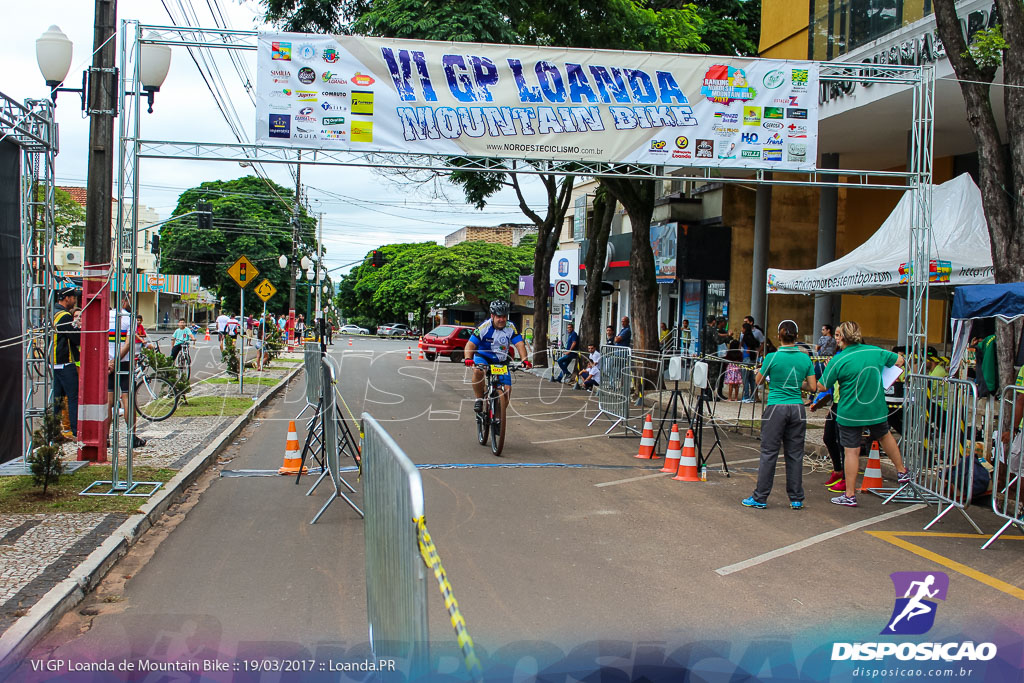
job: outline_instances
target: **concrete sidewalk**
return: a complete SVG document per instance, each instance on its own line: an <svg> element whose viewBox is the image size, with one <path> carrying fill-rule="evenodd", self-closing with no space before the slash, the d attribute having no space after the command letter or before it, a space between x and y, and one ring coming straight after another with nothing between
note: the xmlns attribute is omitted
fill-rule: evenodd
<svg viewBox="0 0 1024 683"><path fill-rule="evenodd" d="M301 363L286 363L287 355L276 362L277 369L264 372L261 377L277 379L275 385L247 384L244 394L253 404L240 416L175 417L155 424L140 420L136 432L147 441L146 446L134 449L133 466L148 466L179 471L150 498L139 498L140 505L135 514L115 513L54 513L8 514L0 518L0 679L5 676L64 613L76 606L118 560L145 533L235 438L254 416L284 390L301 369ZM238 397L237 384L197 383L188 398L211 396L227 398ZM74 444L65 444L65 460L75 459Z"/></svg>

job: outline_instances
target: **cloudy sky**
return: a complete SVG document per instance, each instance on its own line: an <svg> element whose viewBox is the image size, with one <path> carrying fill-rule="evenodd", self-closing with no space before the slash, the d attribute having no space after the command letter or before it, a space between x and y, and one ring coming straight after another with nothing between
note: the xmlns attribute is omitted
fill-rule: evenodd
<svg viewBox="0 0 1024 683"><path fill-rule="evenodd" d="M460 190L445 183L409 184L364 168L316 167L303 165L302 180L307 189L310 211L324 213L324 234L329 268L362 258L367 251L381 244L406 241L436 240L465 225L494 225L504 222L527 222L511 189L497 195L485 210L479 211L465 204ZM35 61L35 40L52 24L58 25L74 44L72 66L65 85L78 87L83 69L91 62L93 3L88 0L39 0L18 5L18 31L9 31L5 41L5 69L0 91L17 100L45 96L46 88ZM147 139L235 143L235 137L186 50L175 47L169 75L157 97L153 115L142 114L142 138ZM187 12L194 25L214 27L212 11L220 11L232 29L270 29L260 23L261 8L255 0L119 0L119 19L137 19L146 24L170 25L169 10L180 25ZM162 219L169 216L181 191L207 180L236 178L252 172L235 163L145 160L140 167L141 202L155 209ZM57 159L57 176L59 184L84 186L87 173L88 120L81 116L79 97L71 92L59 95L60 153ZM226 93L249 140L254 140L255 109L243 86L243 79L224 49L211 51ZM268 176L280 184L294 187L294 179L286 165L265 165ZM537 183L529 182L528 196L535 209L543 215L545 204ZM255 52L234 51L255 79Z"/></svg>

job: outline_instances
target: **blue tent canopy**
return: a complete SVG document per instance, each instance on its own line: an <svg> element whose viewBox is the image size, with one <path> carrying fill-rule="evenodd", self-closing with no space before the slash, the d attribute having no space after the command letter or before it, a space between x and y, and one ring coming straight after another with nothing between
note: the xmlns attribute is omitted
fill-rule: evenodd
<svg viewBox="0 0 1024 683"><path fill-rule="evenodd" d="M1011 283L1007 284L991 284L964 286L957 288L954 297L951 315L952 319L971 319L997 317L1007 322L1024 316L1024 283Z"/></svg>

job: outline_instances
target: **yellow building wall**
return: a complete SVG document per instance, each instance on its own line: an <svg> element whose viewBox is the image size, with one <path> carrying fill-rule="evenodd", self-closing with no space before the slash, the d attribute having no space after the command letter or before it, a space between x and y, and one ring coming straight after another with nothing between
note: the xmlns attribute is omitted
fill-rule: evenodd
<svg viewBox="0 0 1024 683"><path fill-rule="evenodd" d="M791 0L761 0L761 32L759 46L759 56L767 58L790 59L807 59L809 14L807 2L795 2Z"/></svg>

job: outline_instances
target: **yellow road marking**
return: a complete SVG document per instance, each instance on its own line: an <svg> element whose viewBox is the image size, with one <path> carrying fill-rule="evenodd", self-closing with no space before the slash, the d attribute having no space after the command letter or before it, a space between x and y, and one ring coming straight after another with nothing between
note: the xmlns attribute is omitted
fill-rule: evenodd
<svg viewBox="0 0 1024 683"><path fill-rule="evenodd" d="M926 532L872 531L866 533L959 573L1019 599L1024 601L1024 590L951 559L899 538L903 536L920 537L933 537L987 539L985 535L958 533ZM1008 537L1004 540L1024 540L1024 537Z"/></svg>

